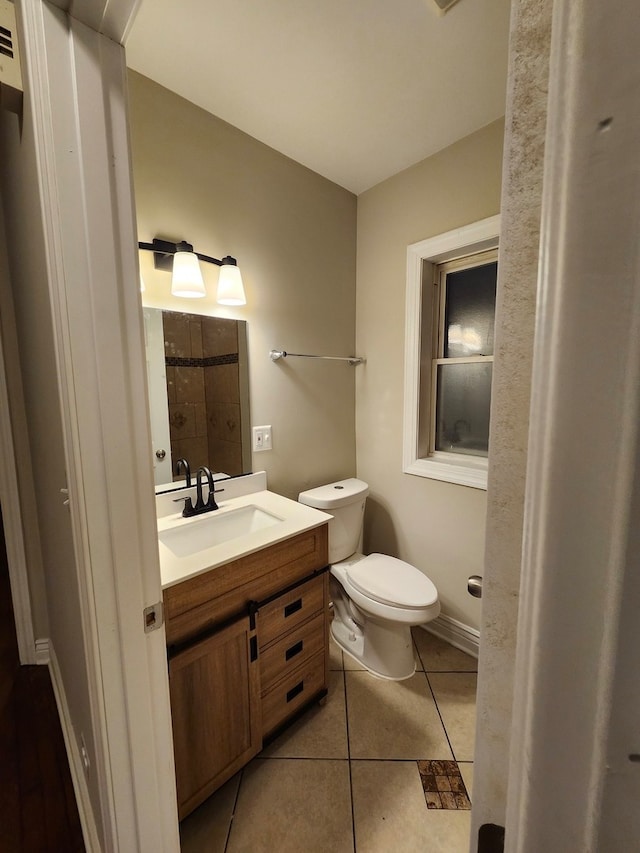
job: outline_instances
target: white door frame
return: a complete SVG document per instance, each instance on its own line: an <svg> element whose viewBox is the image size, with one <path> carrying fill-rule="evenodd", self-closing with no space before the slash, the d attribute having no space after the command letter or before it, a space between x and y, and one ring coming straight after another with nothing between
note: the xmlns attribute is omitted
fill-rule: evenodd
<svg viewBox="0 0 640 853"><path fill-rule="evenodd" d="M149 424L146 406L146 384L135 223L126 107L127 93L124 51L111 27L110 39L40 0L21 0L25 65L30 86L28 105L33 123L53 325L84 646L77 651L86 661L96 756L92 771L97 776L103 825L105 850L178 852L179 844L164 628L145 634L143 608L162 600L157 542ZM97 6L102 5L106 22L113 6L127 23L137 3L124 0L119 3L83 3L93 23Z"/></svg>
<svg viewBox="0 0 640 853"><path fill-rule="evenodd" d="M173 461L170 434L169 411L167 388L162 310L151 307L143 307L144 323L145 345L149 397L154 474L154 481L156 486L172 482L173 477ZM158 452L165 455L157 456Z"/></svg>
<svg viewBox="0 0 640 853"><path fill-rule="evenodd" d="M24 665L37 663L30 593L28 580L27 563L18 481L18 474L12 428L11 408L8 393L3 330L0 322L0 500L4 530L14 616L20 664ZM4 244L4 234L0 232L0 245Z"/></svg>

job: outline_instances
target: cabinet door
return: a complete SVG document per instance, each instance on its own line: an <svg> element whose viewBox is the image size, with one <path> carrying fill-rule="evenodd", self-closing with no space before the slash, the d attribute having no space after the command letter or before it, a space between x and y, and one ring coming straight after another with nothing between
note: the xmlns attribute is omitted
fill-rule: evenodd
<svg viewBox="0 0 640 853"><path fill-rule="evenodd" d="M183 818L229 778L261 749L261 718L258 661L251 661L250 641L256 632L249 630L249 618L243 618L173 656L169 662L169 676L179 818Z"/></svg>

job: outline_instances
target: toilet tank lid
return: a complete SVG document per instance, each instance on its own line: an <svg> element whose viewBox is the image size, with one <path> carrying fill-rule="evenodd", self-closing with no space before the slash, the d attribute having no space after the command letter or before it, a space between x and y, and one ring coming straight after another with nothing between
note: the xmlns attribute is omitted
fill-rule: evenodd
<svg viewBox="0 0 640 853"><path fill-rule="evenodd" d="M328 509L341 507L365 498L369 492L368 484L361 480L354 478L346 479L301 492L298 498L299 502L318 509Z"/></svg>

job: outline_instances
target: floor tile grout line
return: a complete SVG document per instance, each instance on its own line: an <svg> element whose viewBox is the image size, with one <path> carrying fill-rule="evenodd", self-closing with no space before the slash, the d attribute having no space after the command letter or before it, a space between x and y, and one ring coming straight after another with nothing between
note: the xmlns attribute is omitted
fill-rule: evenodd
<svg viewBox="0 0 640 853"><path fill-rule="evenodd" d="M457 761L454 749L451 741L442 715L438 704L436 696L430 681L429 676L427 672L425 672L425 675L429 689L433 698L436 709L445 733L445 736L449 745L453 759Z"/></svg>
<svg viewBox="0 0 640 853"><path fill-rule="evenodd" d="M411 636L414 653L418 658L422 666L422 671L426 673L426 667L421 655L414 637L412 632Z"/></svg>
<svg viewBox="0 0 640 853"><path fill-rule="evenodd" d="M341 762L354 761L363 762L402 762L407 763L422 760L452 760L448 755L437 759L431 752L426 756L415 757L415 755L410 757L355 756L351 758L339 757L309 756L272 756L266 757L256 756L256 758L262 761L271 761L275 762L282 761ZM457 763L470 764L475 763L471 760L457 760L456 758Z"/></svg>
<svg viewBox="0 0 640 853"><path fill-rule="evenodd" d="M398 757L394 758L382 757L354 757L351 762L360 762L365 763L369 762L384 763L414 763L418 761L434 760L439 761L451 761L451 757L441 758L434 758L432 754L427 757L416 757L415 755L411 757ZM463 762L466 763L471 764L474 762Z"/></svg>
<svg viewBox="0 0 640 853"><path fill-rule="evenodd" d="M435 670L437 671L428 670L421 656L414 639L413 641L419 657L423 665L425 677L430 691L448 743L452 756L458 767L460 763L457 759L442 715L429 676L429 672L434 672L436 673L445 672L449 673L454 672L462 672L457 670ZM466 788L466 784L463 778L463 783L468 800L471 804L471 799ZM419 760L416 760L416 767L420 776ZM425 795L425 804L426 802L426 793Z"/></svg>
<svg viewBox="0 0 640 853"><path fill-rule="evenodd" d="M459 674L473 674L477 675L478 669L436 669L430 668L420 669L416 666L416 672L430 672L436 674L456 673ZM367 672L366 668L349 667L345 667L344 671L349 672ZM335 668L329 671L341 671L343 670Z"/></svg>
<svg viewBox="0 0 640 853"><path fill-rule="evenodd" d="M233 809L232 810L224 848L224 853L227 853L231 832L233 827L233 823L237 809L241 786L244 779L245 772L244 767L240 772L240 778L234 801Z"/></svg>
<svg viewBox="0 0 640 853"><path fill-rule="evenodd" d="M425 669L425 672L429 672L433 675L478 675L478 669Z"/></svg>
<svg viewBox="0 0 640 853"><path fill-rule="evenodd" d="M352 829L352 837L353 851L356 853L356 843L355 820L354 800L352 774L352 767L350 743L349 716L348 707L347 684L347 671L343 669L343 679L345 699L345 715L347 742L348 767L350 792ZM343 664L344 662L344 654L343 656Z"/></svg>
<svg viewBox="0 0 640 853"><path fill-rule="evenodd" d="M264 761L272 761L276 762L281 761L331 761L344 762L350 760L346 757L336 756L300 756L289 756L285 755L263 756L259 755L254 757Z"/></svg>

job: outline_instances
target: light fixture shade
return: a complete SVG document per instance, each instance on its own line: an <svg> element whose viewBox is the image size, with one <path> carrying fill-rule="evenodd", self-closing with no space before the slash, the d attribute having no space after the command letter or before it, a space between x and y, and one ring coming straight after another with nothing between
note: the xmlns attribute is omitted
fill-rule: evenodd
<svg viewBox="0 0 640 853"><path fill-rule="evenodd" d="M197 255L192 252L177 251L173 257L173 269L171 291L172 295L180 297L193 298L204 297L206 293Z"/></svg>
<svg viewBox="0 0 640 853"><path fill-rule="evenodd" d="M246 300L241 274L238 267L233 263L223 263L219 274L217 294L217 303L227 305L246 305Z"/></svg>

